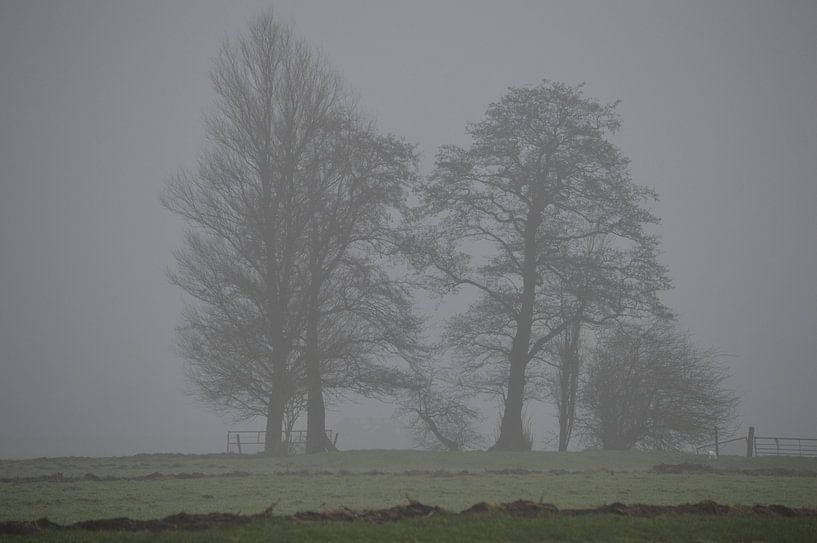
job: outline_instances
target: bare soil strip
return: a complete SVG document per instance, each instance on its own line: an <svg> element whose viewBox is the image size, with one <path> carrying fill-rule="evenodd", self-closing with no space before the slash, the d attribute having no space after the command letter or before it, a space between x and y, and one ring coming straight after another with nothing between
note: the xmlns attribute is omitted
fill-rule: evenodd
<svg viewBox="0 0 817 543"><path fill-rule="evenodd" d="M406 504L384 509L358 511L344 508L325 512L302 512L289 516L274 516L272 507L258 514L248 515L225 513L194 514L180 513L159 519L138 520L125 517L82 521L66 525L56 524L45 518L33 521L8 521L0 523L0 534L29 534L44 530L124 531L130 532L143 531L196 530L243 525L261 519L271 519L304 522L344 522L359 521L379 523L439 515L455 515L438 507L411 501ZM633 517L650 517L665 515L809 517L817 517L817 508L792 508L782 505L729 506L710 501L672 506L614 503L590 509L559 509L553 504L520 500L509 503L478 503L462 511L459 515L468 515L492 513L523 517L543 515L577 516L594 515L613 515Z"/></svg>

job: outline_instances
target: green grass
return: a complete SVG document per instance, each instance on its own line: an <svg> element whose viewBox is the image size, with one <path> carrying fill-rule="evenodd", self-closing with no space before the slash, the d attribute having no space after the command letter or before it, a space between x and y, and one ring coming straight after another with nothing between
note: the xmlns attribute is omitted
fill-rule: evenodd
<svg viewBox="0 0 817 543"><path fill-rule="evenodd" d="M0 487L0 519L33 519L43 517L62 523L85 519L124 516L135 518L155 518L178 512L203 513L213 511L255 513L276 502L275 512L281 514L346 506L353 509L386 507L405 502L407 497L457 512L479 501L509 501L524 499L554 503L563 508L590 507L618 501L629 503L673 504L711 499L728 504L780 503L791 506L817 506L817 479L710 475L656 475L641 473L590 473L565 475L493 475L440 477L385 475L381 476L284 476L262 475L247 478L188 480L5 484Z"/></svg>
<svg viewBox="0 0 817 543"><path fill-rule="evenodd" d="M279 520L259 521L247 526L213 529L206 532L182 532L144 533L48 531L31 536L8 536L5 540L24 542L102 542L113 541L138 542L157 542L286 541L308 541L331 542L346 541L397 542L466 541L470 542L577 541L643 542L650 541L680 542L697 541L741 542L756 541L813 541L817 530L817 518L769 518L664 516L653 518L634 518L610 516L574 518L547 516L532 518L516 518L492 514L475 516L449 516L405 520L393 523L375 524L361 522L347 523L301 523Z"/></svg>
<svg viewBox="0 0 817 543"><path fill-rule="evenodd" d="M192 455L166 454L100 458L72 457L23 460L0 460L0 478L46 475L61 471L65 476L81 476L90 471L99 475L132 476L158 471L164 473L189 472L220 473L236 470L264 473L288 470L320 470L362 472L376 470L399 473L409 470L445 470L449 471L522 468L536 470L561 469L575 471L606 469L616 471L646 471L656 464L689 462L706 463L720 468L749 469L775 467L817 470L817 458L796 458L774 457L748 458L736 456L725 456L713 461L701 456L670 452L604 451L593 450L567 453L547 452L467 452L459 453L391 450L365 450L281 458L269 458L258 455Z"/></svg>
<svg viewBox="0 0 817 543"><path fill-rule="evenodd" d="M784 468L817 471L817 459L756 458L726 457L713 461L683 454L665 453L588 451L579 453L530 452L526 453L439 453L412 451L354 451L279 459L245 455L142 455L114 458L70 458L0 461L0 478L33 477L62 473L64 477L81 477L90 472L98 476L132 477L158 472L166 474L198 472L217 475L234 471L249 472L251 476L153 480L0 482L0 520L29 520L44 517L59 523L107 517L156 518L183 511L190 513L225 512L257 513L274 503L277 516L307 510L382 508L404 503L409 498L457 512L479 501L541 500L565 508L592 507L612 502L666 504L712 500L727 504L778 503L795 507L817 507L817 477L754 476L739 474L656 474L649 470L658 463L703 462L722 469ZM593 523L623 529L622 541L646 530L652 539L668 539L678 527L704 530L691 539L725 540L717 530L730 530L730 522L754 531L753 526L774 526L781 522L794 535L802 527L816 528L809 519L697 519L691 523L672 518L653 522L649 519L579 519L559 518L510 521L501 517L490 522L490 526L511 522L521 530L512 540L531 538L538 529L549 538L561 538L559 530L583 540L594 540ZM397 526L334 525L330 528L264 521L261 525L206 533L220 541L236 530L253 540L263 530L277 530L281 539L302 537L329 538L349 530L348 537L390 539ZM398 528L426 540L453 538L473 530L473 539L490 532L477 520L446 519L417 524L404 520ZM98 534L64 532L42 534L43 539L74 537L78 540L108 539ZM490 471L517 469L537 471L523 474L497 474ZM184 541L195 536L188 534L169 534L170 541ZM758 532L760 540L780 540L771 532ZM130 534L125 537L138 542L145 534Z"/></svg>

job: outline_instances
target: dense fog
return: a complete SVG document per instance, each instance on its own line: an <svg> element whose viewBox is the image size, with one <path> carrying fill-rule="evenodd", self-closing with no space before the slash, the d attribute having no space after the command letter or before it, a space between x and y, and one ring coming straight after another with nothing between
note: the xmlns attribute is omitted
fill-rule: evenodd
<svg viewBox="0 0 817 543"><path fill-rule="evenodd" d="M750 424L763 434L817 437L817 212L817 33L817 5L809 1L734 2L330 2L275 1L274 16L323 53L382 133L394 134L417 147L419 174L430 175L440 146L472 144L465 125L485 119L486 108L513 88L539 85L543 79L564 83L605 104L616 102L622 128L610 138L628 159L632 182L655 189L660 198L647 206L660 221L647 229L660 237L657 257L674 286L659 297L677 316L679 329L703 349L712 349L731 375L726 382L740 399L734 432L743 436ZM182 242L186 223L163 207L159 197L175 174L195 168L205 141L204 117L217 103L209 75L223 39L243 31L251 19L270 7L269 2L86 2L5 1L0 8L0 458L69 455L120 455L144 452L221 452L228 428L264 429L264 420L235 423L196 398L173 335L183 310L183 293L167 279ZM398 406L390 399L372 400L350 393L328 405L326 426L339 433L338 448L410 448L412 433L392 414ZM419 292L415 311L433 329L474 301L461 294L441 299ZM556 449L556 411L546 402L529 403L535 449ZM490 444L495 440L501 409L484 398L476 425Z"/></svg>

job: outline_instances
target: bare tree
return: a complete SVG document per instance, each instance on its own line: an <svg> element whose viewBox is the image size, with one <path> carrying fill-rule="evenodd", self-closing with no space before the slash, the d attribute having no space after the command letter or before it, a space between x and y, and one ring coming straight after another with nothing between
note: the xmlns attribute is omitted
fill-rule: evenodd
<svg viewBox="0 0 817 543"><path fill-rule="evenodd" d="M221 408L267 417L266 453L286 454L282 433L285 408L293 393L299 354L296 349L304 321L303 287L304 235L310 221L303 176L311 147L315 145L328 121L335 118L345 99L339 78L326 62L268 11L252 21L247 32L224 42L210 75L217 97L215 110L206 120L208 146L194 172L183 172L171 178L161 199L165 206L185 219L189 227L183 247L176 253L177 268L170 278L190 296L178 333L180 352L188 360L188 372L204 399Z"/></svg>
<svg viewBox="0 0 817 543"><path fill-rule="evenodd" d="M734 425L737 397L726 386L727 373L718 365L715 353L695 347L687 334L678 331L671 322L658 321L648 325L631 325L617 326L606 332L594 348L582 394L582 433L587 440L606 449L628 449L634 447L676 449L686 444L708 439L714 426L727 431Z"/></svg>
<svg viewBox="0 0 817 543"><path fill-rule="evenodd" d="M400 373L382 366L392 355L408 357L417 348L418 320L413 316L410 292L391 272L389 258L394 252L393 231L405 209L406 189L415 178L416 158L413 148L394 137L381 135L360 115L337 75L322 57L267 12L252 22L248 33L224 44L211 75L219 101L206 126L210 144L194 174L180 174L170 180L162 202L191 225L184 248L177 253L178 268L171 278L193 298L179 331L179 345L189 364L188 373L206 400L223 409L267 417L267 452L285 453L280 434L288 435L295 419L287 407L299 406L306 397L307 453L335 449L325 434L325 393L352 390L373 394L392 389L403 381Z"/></svg>
<svg viewBox="0 0 817 543"><path fill-rule="evenodd" d="M393 137L381 135L352 111L347 109L346 115L326 130L308 165L306 182L309 222L305 243L307 254L304 282L306 289L304 352L308 398L306 452L311 453L335 449L325 434L325 389L352 390L369 395L391 390L396 378L386 370L379 371L378 366L391 357L409 357L418 347L419 321L413 316L410 292L390 271L388 256L394 253L394 229L405 208L407 189L413 179L416 160L413 148Z"/></svg>
<svg viewBox="0 0 817 543"><path fill-rule="evenodd" d="M466 313L456 316L449 324L447 338L460 351L466 374L485 372L498 365L507 368L506 395L500 433L494 449L522 449L530 446L524 438L522 416L529 363L546 355L545 347L577 320L595 324L645 311L662 311L656 293L669 286L663 268L656 262L656 239L644 231L643 225L657 221L643 206L655 193L631 182L626 159L606 137L620 126L614 107L583 96L580 88L545 81L534 88L512 88L500 101L489 106L485 120L468 127L474 142L470 148L444 147L437 156L436 170L424 186L416 220L422 224L406 247L417 267L429 271L430 286L441 294L464 288L473 289L479 296ZM561 305L565 287L578 273L584 277L583 312L565 319ZM610 243L590 259L584 252L584 239L606 234Z"/></svg>

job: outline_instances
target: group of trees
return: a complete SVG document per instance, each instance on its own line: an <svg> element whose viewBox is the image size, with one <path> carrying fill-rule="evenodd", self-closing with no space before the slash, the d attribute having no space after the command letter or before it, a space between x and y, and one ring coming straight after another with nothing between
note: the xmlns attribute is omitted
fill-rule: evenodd
<svg viewBox="0 0 817 543"><path fill-rule="evenodd" d="M393 137L382 135L358 112L338 76L323 57L267 13L254 20L246 33L225 42L210 74L218 101L206 124L208 145L195 171L173 176L161 198L165 206L185 219L189 228L171 280L191 298L178 331L179 348L188 363L188 375L206 401L239 417L267 418L266 450L274 455L287 452L281 432L301 406L306 408L309 453L333 448L324 433L326 396L350 390L371 394L387 393L402 384L402 376L380 362L394 354L410 359L419 349L419 320L413 315L410 291L394 277L388 261L395 248L393 230L402 215L416 160L412 147Z"/></svg>
<svg viewBox="0 0 817 543"><path fill-rule="evenodd" d="M178 344L192 382L204 400L238 418L267 417L266 450L272 454L286 454L285 433L305 409L308 453L334 449L325 434L326 401L349 392L395 399L422 440L456 450L481 443L473 424L479 413L468 401L477 393L501 399L501 425L494 449L519 450L532 446L523 424L524 405L528 399L550 396L558 407L561 451L576 427L605 447L674 446L702 435L704 427L728 421L735 404L709 354L697 350L668 323L669 313L657 296L670 286L666 270L657 262L657 239L646 229L658 220L646 208L654 192L631 181L627 160L609 139L620 123L615 107L584 96L581 88L546 81L535 87L513 89L487 109L485 121L469 126L470 148L443 147L428 178L418 175L415 149L398 138L382 134L365 118L326 59L267 12L252 21L247 32L225 42L211 72L217 105L206 121L207 144L196 169L171 177L162 198L163 205L184 219L189 227L171 278L189 297L178 332ZM466 311L451 318L437 346L429 348L411 295L417 286L444 297L457 292L473 300ZM688 413L667 407L692 390L696 396ZM622 410L616 402L633 394L641 402ZM576 425L580 405L592 413ZM644 318L658 323L644 330Z"/></svg>

